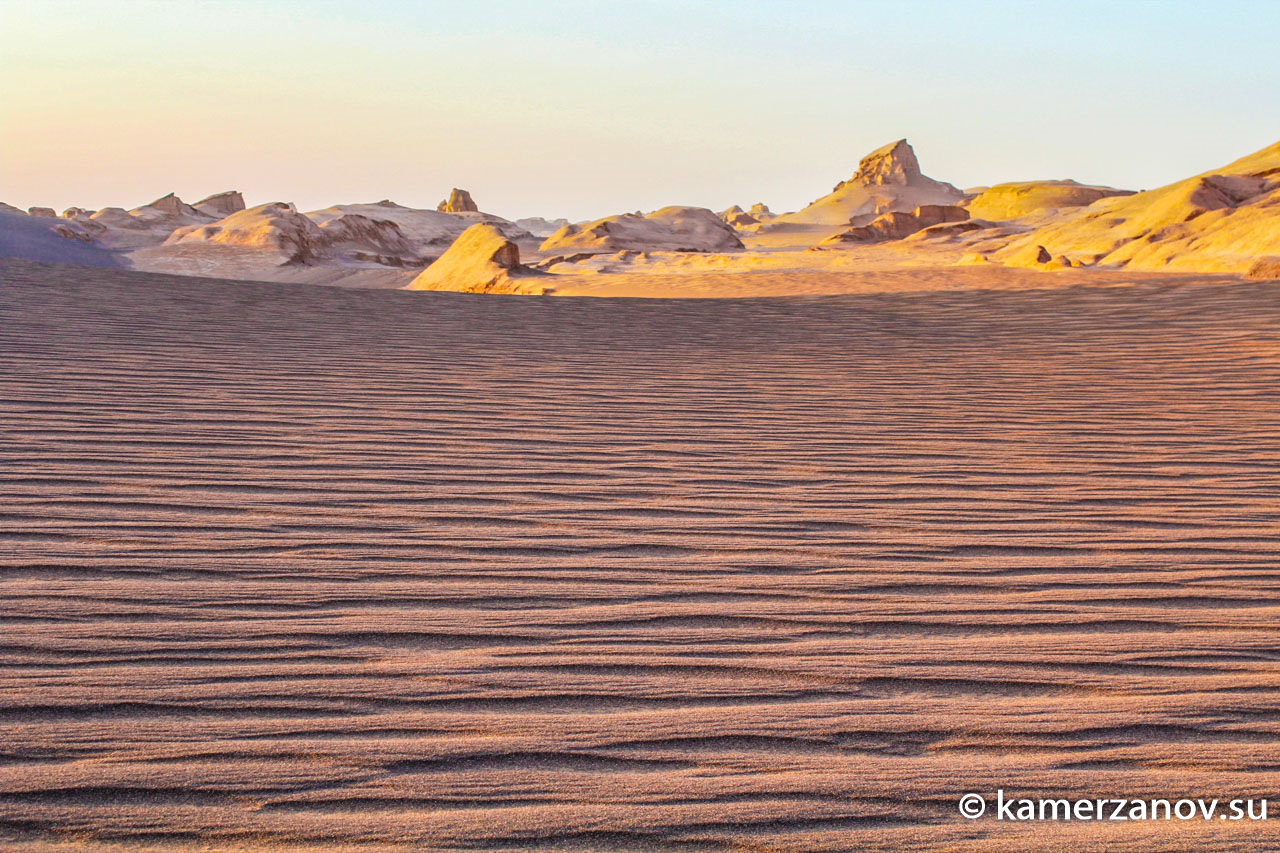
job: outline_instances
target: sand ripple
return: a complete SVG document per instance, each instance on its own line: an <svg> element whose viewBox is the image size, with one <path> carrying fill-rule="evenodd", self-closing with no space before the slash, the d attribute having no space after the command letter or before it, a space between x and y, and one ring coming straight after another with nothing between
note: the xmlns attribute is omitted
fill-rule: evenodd
<svg viewBox="0 0 1280 853"><path fill-rule="evenodd" d="M1141 282L1132 286L727 300L544 299L235 283L5 262L0 308L0 839L13 849L185 849L534 850L1169 849L1262 849L1275 830L1237 824L1013 826L958 818L958 795L1006 788L1027 796L1280 796L1280 285Z"/></svg>

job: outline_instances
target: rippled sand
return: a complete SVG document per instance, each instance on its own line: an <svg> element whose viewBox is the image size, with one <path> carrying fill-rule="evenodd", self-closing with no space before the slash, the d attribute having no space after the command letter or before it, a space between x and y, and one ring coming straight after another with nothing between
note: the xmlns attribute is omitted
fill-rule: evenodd
<svg viewBox="0 0 1280 853"><path fill-rule="evenodd" d="M1261 850L1274 843L1280 787L1280 284L1141 281L1131 286L867 294L751 300L546 299L237 283L6 262L0 273L0 842L6 849L808 851L885 850ZM1271 823L1014 824L959 818L958 796L1003 788L1022 796L1273 797Z"/></svg>

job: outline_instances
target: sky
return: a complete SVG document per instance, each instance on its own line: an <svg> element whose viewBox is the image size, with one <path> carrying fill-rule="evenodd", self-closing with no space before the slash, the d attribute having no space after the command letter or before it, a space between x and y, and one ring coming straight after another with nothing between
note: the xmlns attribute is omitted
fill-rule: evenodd
<svg viewBox="0 0 1280 853"><path fill-rule="evenodd" d="M252 204L291 200L303 210L387 198L409 206L432 207L454 186L469 189L483 210L512 218L537 215L578 220L677 203L721 208L763 201L777 211L798 209L850 175L863 154L898 137L910 139L926 174L964 188L1011 180L1065 178L1143 190L1220 166L1280 139L1280 0L1001 2L836 2L721 0L365 2L197 0L0 0L0 200L19 206L135 207L171 191L188 200L235 188Z"/></svg>

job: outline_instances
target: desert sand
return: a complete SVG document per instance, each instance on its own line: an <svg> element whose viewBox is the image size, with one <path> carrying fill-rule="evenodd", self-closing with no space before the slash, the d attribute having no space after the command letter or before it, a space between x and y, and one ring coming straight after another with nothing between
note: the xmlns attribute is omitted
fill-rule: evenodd
<svg viewBox="0 0 1280 853"><path fill-rule="evenodd" d="M718 271L715 254L665 278L668 297L713 290L721 299L538 298L227 281L0 260L1 605L6 627L0 674L0 843L7 851L866 850L1264 850L1275 843L1274 823L1004 823L959 818L957 797L1004 788L1022 796L1275 797L1280 787L1280 667L1276 566L1280 553L1280 283L1208 276L946 265L878 269L866 250L779 252L757 273ZM858 293L743 299L707 280L753 292L799 281ZM849 257L836 285L786 264Z"/></svg>

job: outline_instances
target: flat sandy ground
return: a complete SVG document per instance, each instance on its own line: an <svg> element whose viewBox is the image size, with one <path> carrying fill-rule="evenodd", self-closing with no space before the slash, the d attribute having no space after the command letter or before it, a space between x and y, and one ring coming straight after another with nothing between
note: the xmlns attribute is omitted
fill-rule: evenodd
<svg viewBox="0 0 1280 853"><path fill-rule="evenodd" d="M238 283L5 263L0 274L0 846L7 850L600 850L604 851L1095 850L1262 850L1275 846L1280 790L1280 284L1142 279L1128 286L933 291L725 300L550 299ZM1272 797L1270 822L1020 823L961 819L958 796L1004 789L1019 797Z"/></svg>

